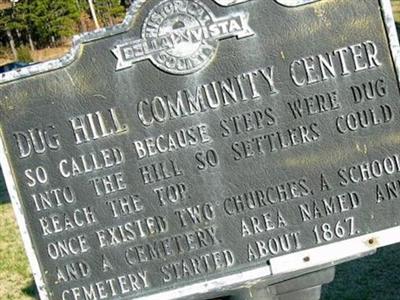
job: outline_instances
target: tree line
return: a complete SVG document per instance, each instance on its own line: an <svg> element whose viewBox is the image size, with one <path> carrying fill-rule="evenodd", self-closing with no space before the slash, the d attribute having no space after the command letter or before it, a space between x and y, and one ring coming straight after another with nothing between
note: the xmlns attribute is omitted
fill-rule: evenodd
<svg viewBox="0 0 400 300"><path fill-rule="evenodd" d="M17 61L19 55L18 51L23 48L32 51L40 48L53 47L66 42L71 36L79 32L84 32L99 27L110 26L114 25L122 20L125 14L126 8L131 4L131 0L21 0L0 0L4 4L8 4L5 9L0 10L0 45L9 49Z"/></svg>

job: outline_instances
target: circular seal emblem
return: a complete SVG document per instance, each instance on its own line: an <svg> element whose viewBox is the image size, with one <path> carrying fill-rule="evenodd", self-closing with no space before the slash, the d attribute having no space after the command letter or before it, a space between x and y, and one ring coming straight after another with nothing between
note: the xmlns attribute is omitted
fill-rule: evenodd
<svg viewBox="0 0 400 300"><path fill-rule="evenodd" d="M189 74L198 71L208 64L213 58L217 51L218 41L212 38L207 34L208 30L216 18L210 9L200 1L196 0L164 0L152 9L144 23L142 31L142 37L146 42L147 52L152 53L150 57L153 64L164 71L175 74Z"/></svg>

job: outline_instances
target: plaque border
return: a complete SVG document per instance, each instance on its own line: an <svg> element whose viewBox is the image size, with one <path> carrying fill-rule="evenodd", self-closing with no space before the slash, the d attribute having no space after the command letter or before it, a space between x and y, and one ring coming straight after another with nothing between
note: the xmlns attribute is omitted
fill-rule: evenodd
<svg viewBox="0 0 400 300"><path fill-rule="evenodd" d="M270 264L247 271L224 276L174 289L161 291L152 295L130 298L134 300L153 300L192 299L199 296L209 296L248 287L254 284L261 282L270 276L279 276L293 272L325 268L358 257L373 253L379 248L400 242L400 225L388 229L341 241L269 259ZM0 85L6 83L59 69L72 63L79 57L83 44L125 32L129 30L138 11L147 0L134 0L123 23L113 26L74 36L70 51L63 57L5 73L0 76ZM22 198L16 187L16 176L12 170L2 130L0 129L0 162L24 246L41 300L50 300L49 296L40 267L39 261L34 249L31 237L29 233L22 207ZM398 83L400 90L400 45L390 0L377 0L380 4L387 37ZM296 3L314 3L301 0L284 0ZM247 2L242 0L231 3L236 4Z"/></svg>

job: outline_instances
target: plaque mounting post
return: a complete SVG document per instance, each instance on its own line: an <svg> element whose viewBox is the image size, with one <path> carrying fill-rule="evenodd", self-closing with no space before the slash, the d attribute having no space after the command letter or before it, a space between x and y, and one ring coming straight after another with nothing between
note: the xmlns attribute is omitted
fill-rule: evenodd
<svg viewBox="0 0 400 300"><path fill-rule="evenodd" d="M228 300L295 300L319 300L321 296L321 291L322 285L332 282L335 274L335 267L330 267L332 268L325 269L280 282L264 287L256 287L243 290L234 296L233 296Z"/></svg>

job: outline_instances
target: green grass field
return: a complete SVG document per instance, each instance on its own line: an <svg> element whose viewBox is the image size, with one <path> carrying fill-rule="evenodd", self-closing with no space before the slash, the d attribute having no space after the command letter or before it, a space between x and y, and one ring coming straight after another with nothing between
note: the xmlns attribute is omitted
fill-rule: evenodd
<svg viewBox="0 0 400 300"><path fill-rule="evenodd" d="M393 10L396 22L400 22L400 0L391 0L393 8Z"/></svg>
<svg viewBox="0 0 400 300"><path fill-rule="evenodd" d="M11 204L0 204L0 300L23 300L32 299L35 294L35 290L32 277L26 257L15 221L12 209Z"/></svg>
<svg viewBox="0 0 400 300"><path fill-rule="evenodd" d="M338 266L337 269L335 281L325 287L323 293L322 300L395 300L400 299L400 245L394 245L378 250L377 254L357 260Z"/></svg>

